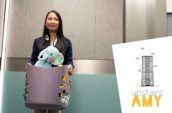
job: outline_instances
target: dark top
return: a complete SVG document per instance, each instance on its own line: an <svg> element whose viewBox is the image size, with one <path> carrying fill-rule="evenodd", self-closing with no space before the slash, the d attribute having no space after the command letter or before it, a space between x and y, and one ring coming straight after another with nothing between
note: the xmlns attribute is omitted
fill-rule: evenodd
<svg viewBox="0 0 172 113"><path fill-rule="evenodd" d="M63 65L67 65L69 64L73 65L73 61L72 56L73 56L72 49L72 45L70 40L64 37L63 40L64 44L66 47L64 54L63 54L61 50L59 50L64 56L64 60ZM40 45L43 38L41 37L35 39L33 44L32 53L30 61L31 64L34 65L38 59L39 52L40 53L43 49L42 50L39 48L39 44ZM45 48L49 46L50 46L50 42L48 40L45 46ZM58 40L56 44L54 47L56 47L58 50L57 46L56 46L58 42Z"/></svg>

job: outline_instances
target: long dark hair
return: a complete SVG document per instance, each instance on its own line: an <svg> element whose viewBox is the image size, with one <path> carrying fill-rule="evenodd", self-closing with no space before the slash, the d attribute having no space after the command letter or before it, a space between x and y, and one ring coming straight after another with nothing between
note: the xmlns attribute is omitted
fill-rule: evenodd
<svg viewBox="0 0 172 113"><path fill-rule="evenodd" d="M58 38L57 49L58 47L59 51L61 51L63 55L65 54L66 44L64 38L63 30L62 19L59 13L55 10L52 10L48 12L45 19L44 24L44 26L42 38L42 43L40 44L40 48L41 50L45 48L46 47L46 43L47 41L48 43L50 42L46 40L47 35L49 38L50 36L49 31L46 26L45 24L49 14L52 13L53 13L57 16L59 23L59 24L56 34Z"/></svg>

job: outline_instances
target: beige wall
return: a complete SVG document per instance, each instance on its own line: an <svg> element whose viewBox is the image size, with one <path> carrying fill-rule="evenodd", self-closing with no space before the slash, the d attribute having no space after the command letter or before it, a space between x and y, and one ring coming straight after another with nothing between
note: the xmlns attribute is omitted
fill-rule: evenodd
<svg viewBox="0 0 172 113"><path fill-rule="evenodd" d="M160 37L167 36L168 35L167 30L167 20L166 5L166 0L156 0L156 18L155 16L156 20L156 37ZM172 8L172 3L171 6Z"/></svg>
<svg viewBox="0 0 172 113"><path fill-rule="evenodd" d="M9 57L26 58L30 57L33 42L34 38L41 36L43 28L44 19L47 12L52 9L55 9L60 12L61 16L62 16L64 29L64 34L72 41L73 47L74 59L112 59L112 52L111 45L117 43L121 43L123 39L123 0L59 0L61 1L54 0L48 1L50 0L12 0L10 4L11 6L9 21L10 25L8 30L9 32L7 55Z"/></svg>
<svg viewBox="0 0 172 113"><path fill-rule="evenodd" d="M94 42L95 44L95 58L100 59L112 59L112 44L120 43L123 42L123 0L96 0L96 9L95 7L96 13L96 25L95 34L96 34Z"/></svg>
<svg viewBox="0 0 172 113"><path fill-rule="evenodd" d="M0 51L2 48L2 41L3 29L4 15L5 1L6 0L0 0ZM1 56L1 51L0 53L0 58Z"/></svg>
<svg viewBox="0 0 172 113"><path fill-rule="evenodd" d="M154 38L158 37L167 36L167 24L166 5L166 1L164 0L126 0L126 37L126 41L134 41L147 39Z"/></svg>
<svg viewBox="0 0 172 113"><path fill-rule="evenodd" d="M46 12L52 8L53 3L46 0L11 0L10 5L9 24L8 28L9 34L7 45L7 57L17 57L22 58L26 57L30 57L32 46L32 45L34 38L38 37L42 34L44 18L46 14ZM46 4L46 8L45 6Z"/></svg>
<svg viewBox="0 0 172 113"><path fill-rule="evenodd" d="M140 40L145 39L146 35L146 4L145 0L126 0L126 20L125 18L126 24L125 23L126 29L126 40L127 42L130 41Z"/></svg>
<svg viewBox="0 0 172 113"><path fill-rule="evenodd" d="M167 12L170 12L171 14L172 10L172 0L166 0L166 4L167 8L166 7Z"/></svg>

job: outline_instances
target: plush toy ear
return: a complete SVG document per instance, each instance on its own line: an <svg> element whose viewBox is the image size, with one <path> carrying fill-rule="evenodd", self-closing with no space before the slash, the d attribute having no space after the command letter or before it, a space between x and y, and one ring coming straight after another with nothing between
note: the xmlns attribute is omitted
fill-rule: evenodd
<svg viewBox="0 0 172 113"><path fill-rule="evenodd" d="M63 57L62 53L58 53L57 58L58 59L54 59L56 60L51 64L58 65L62 64L64 60L64 55Z"/></svg>

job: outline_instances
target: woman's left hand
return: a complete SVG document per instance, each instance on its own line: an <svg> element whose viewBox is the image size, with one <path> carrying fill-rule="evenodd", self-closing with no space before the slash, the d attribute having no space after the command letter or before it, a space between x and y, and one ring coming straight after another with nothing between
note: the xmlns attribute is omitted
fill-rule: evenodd
<svg viewBox="0 0 172 113"><path fill-rule="evenodd" d="M69 75L72 75L73 69L73 67L70 63L68 66L68 71Z"/></svg>

